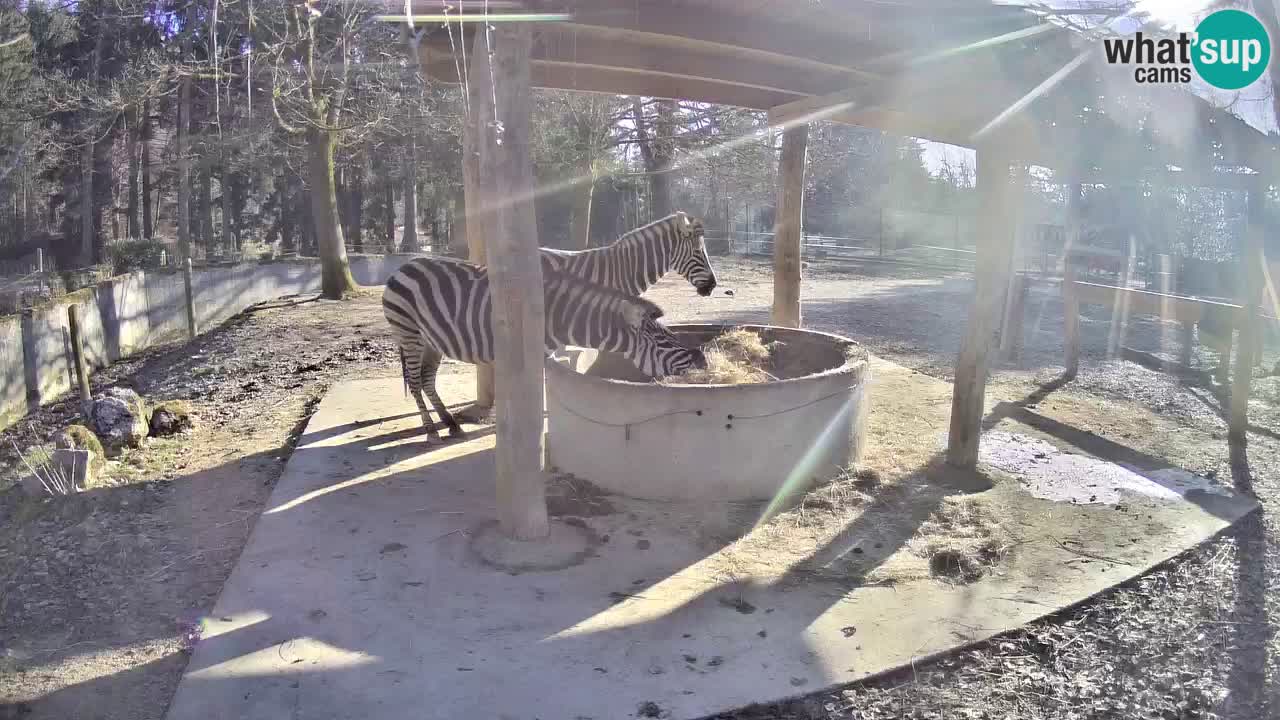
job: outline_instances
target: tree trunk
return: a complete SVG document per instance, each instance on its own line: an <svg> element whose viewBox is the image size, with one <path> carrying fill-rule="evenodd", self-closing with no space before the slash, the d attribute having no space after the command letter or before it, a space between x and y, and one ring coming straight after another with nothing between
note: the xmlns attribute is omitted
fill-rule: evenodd
<svg viewBox="0 0 1280 720"><path fill-rule="evenodd" d="M220 186L220 209L222 225L221 229L222 241L227 253L234 255L238 247L233 227L231 208L232 204L230 172L227 167L224 154L219 182Z"/></svg>
<svg viewBox="0 0 1280 720"><path fill-rule="evenodd" d="M284 253L296 251L293 197L293 179L286 168L280 177L279 184L280 242L281 252Z"/></svg>
<svg viewBox="0 0 1280 720"><path fill-rule="evenodd" d="M504 401L496 406L496 436L497 515L504 534L520 541L545 537L549 531L542 467L543 453L543 367L545 347L543 288L532 194L534 183L529 140L531 121L530 56L533 33L527 24L502 23L487 33L495 44L490 50L497 108L497 122L485 122L480 134L479 187L491 230L489 262L496 383Z"/></svg>
<svg viewBox="0 0 1280 720"><path fill-rule="evenodd" d="M649 214L650 219L658 219L671 214L673 205L671 195L669 170L674 158L674 145L670 137L674 131L677 106L676 101L660 100L656 102L657 119L652 127L646 118L641 100L637 97L632 100L632 111L638 145L648 178L650 191Z"/></svg>
<svg viewBox="0 0 1280 720"><path fill-rule="evenodd" d="M244 226L243 220L248 178L242 173L232 174L230 182L231 194L231 217L230 232L235 240L237 249L242 247L244 239L241 233Z"/></svg>
<svg viewBox="0 0 1280 720"><path fill-rule="evenodd" d="M212 183L212 167L205 167L201 174L198 210L198 215L200 242L205 249L206 257L222 254L218 251L214 236L213 222Z"/></svg>
<svg viewBox="0 0 1280 720"><path fill-rule="evenodd" d="M480 78L468 84L470 112L464 123L462 168L463 172L465 205L465 234L470 262L482 265L486 264L488 230L487 210L480 186L480 154L481 128L484 123L483 118L492 116L492 98L487 59L482 52L475 51L472 57L472 78ZM476 403L478 409L493 408L495 399L494 367L490 364L478 364Z"/></svg>
<svg viewBox="0 0 1280 720"><path fill-rule="evenodd" d="M417 252L421 249L417 233L417 185L416 181L417 159L417 150L415 136L411 132L406 143L406 149L403 169L404 181L403 224L402 251L407 252ZM411 112L411 128L413 122Z"/></svg>
<svg viewBox="0 0 1280 720"><path fill-rule="evenodd" d="M589 157L579 166L577 177L579 181L572 189L573 197L570 240L570 249L577 250L582 250L590 247L590 220L595 180L593 170L593 164Z"/></svg>
<svg viewBox="0 0 1280 720"><path fill-rule="evenodd" d="M364 167L361 162L352 167L348 185L348 225L350 229L350 240L354 252L364 253L363 238L363 203Z"/></svg>
<svg viewBox="0 0 1280 720"><path fill-rule="evenodd" d="M181 80L176 125L178 164L177 213L177 231L179 260L184 260L192 257L193 244L191 230L191 183L190 130L192 99L192 81L189 75L184 75Z"/></svg>
<svg viewBox="0 0 1280 720"><path fill-rule="evenodd" d="M457 257L468 257L467 241L467 224L465 194L464 187L457 187L454 192L451 211L452 215L450 233L450 240L451 244L450 253Z"/></svg>
<svg viewBox="0 0 1280 720"><path fill-rule="evenodd" d="M385 200L384 211L384 232L386 252L395 252L397 248L395 240L395 205L397 184L387 179L384 183Z"/></svg>
<svg viewBox="0 0 1280 720"><path fill-rule="evenodd" d="M138 185L140 165L138 139L140 135L140 114L135 106L127 113L126 146L126 151L128 155L127 206L127 236L131 239L141 238L141 225L139 215Z"/></svg>
<svg viewBox="0 0 1280 720"><path fill-rule="evenodd" d="M337 206L334 176L334 139L331 133L311 130L308 139L310 190L313 223L315 227L317 248L322 268L322 294L325 298L337 300L357 288L349 267Z"/></svg>
<svg viewBox="0 0 1280 720"><path fill-rule="evenodd" d="M141 149L142 219L141 231L144 238L150 239L154 237L152 200L151 144L150 131L151 122L150 111L150 101L144 101L140 127Z"/></svg>
<svg viewBox="0 0 1280 720"><path fill-rule="evenodd" d="M94 158L94 143L87 141L81 148L80 211L80 243L79 264L84 265L92 264L94 249L94 185L93 180Z"/></svg>

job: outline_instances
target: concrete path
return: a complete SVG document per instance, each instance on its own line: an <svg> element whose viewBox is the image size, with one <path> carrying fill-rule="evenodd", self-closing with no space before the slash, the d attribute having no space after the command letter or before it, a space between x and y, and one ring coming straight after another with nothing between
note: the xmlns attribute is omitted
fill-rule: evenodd
<svg viewBox="0 0 1280 720"><path fill-rule="evenodd" d="M1127 504L1133 518L1142 517L1143 540L1089 556L1052 542L1029 542L995 575L962 587L926 579L890 587L843 588L831 582L777 583L775 578L727 578L716 547L705 541L697 508L619 502L620 512L583 518L602 541L583 565L556 572L509 575L479 563L468 544L471 531L493 518L493 435L427 449L417 436L418 419L398 377L340 383L321 402L209 619L168 714L168 720L604 719L642 717L692 718L756 702L767 702L880 673L1019 626L1127 579L1219 532L1256 505L1233 495L1136 499ZM467 374L443 386L446 403L463 402L473 386ZM1004 489L1029 514L1046 501L1012 487ZM902 370L877 360L877 378ZM1094 520L1066 529L1084 533Z"/></svg>

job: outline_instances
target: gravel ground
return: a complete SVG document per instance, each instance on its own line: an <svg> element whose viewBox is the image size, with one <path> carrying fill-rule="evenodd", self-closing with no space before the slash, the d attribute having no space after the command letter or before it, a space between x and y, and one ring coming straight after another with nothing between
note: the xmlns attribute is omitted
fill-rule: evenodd
<svg viewBox="0 0 1280 720"><path fill-rule="evenodd" d="M333 380L349 374L395 374L395 355L373 293L347 303L281 301L242 315L194 342L124 362L94 377L95 387L128 383L150 400L190 397L200 420L190 436L155 442L111 465L112 487L57 503L24 501L16 489L0 494L0 717L161 719L198 629L191 622L211 606L314 404ZM1270 718L1280 713L1276 687L1275 589L1279 575L1273 496L1280 491L1280 413L1264 400L1252 404L1249 451L1231 455L1226 445L1219 390L1198 374L1180 378L1106 356L1110 316L1100 308L1087 308L1081 376L1056 390L1040 388L1062 371L1061 305L1051 291L1035 291L1029 301L1021 358L997 368L988 391L997 400L1040 402L1038 413L1258 494L1264 511L1231 532L1121 588L1005 637L876 681L721 716L721 720L872 718ZM805 272L805 324L852 337L887 359L948 379L963 329L971 283L966 277L883 267L842 268L815 263ZM763 264L721 260L720 284L736 293L701 299L679 278L667 279L649 293L673 320L765 321L772 291L769 267ZM44 440L75 417L74 401L44 408L0 435L0 450ZM1125 344L1169 356L1175 327L1134 321ZM1126 419L1144 408L1158 414L1151 432L1135 432ZM1259 395L1280 396L1280 378L1264 378ZM1195 365L1207 369L1216 361L1210 352L1196 352Z"/></svg>

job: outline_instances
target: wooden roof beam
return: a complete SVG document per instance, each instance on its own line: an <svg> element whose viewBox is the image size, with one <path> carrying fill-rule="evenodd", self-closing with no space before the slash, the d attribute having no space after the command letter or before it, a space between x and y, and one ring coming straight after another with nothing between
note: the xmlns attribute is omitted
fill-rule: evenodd
<svg viewBox="0 0 1280 720"><path fill-rule="evenodd" d="M728 84L706 80L603 67L565 66L547 61L531 61L532 84L536 88L566 90L617 95L632 95L702 102L761 110L798 99L800 94ZM456 68L452 60L433 60L422 65L427 76L438 81L450 83L458 83Z"/></svg>

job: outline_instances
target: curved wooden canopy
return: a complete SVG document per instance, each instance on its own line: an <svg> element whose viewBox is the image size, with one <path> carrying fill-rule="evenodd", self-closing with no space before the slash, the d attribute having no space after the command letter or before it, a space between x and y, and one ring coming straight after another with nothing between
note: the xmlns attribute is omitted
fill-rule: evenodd
<svg viewBox="0 0 1280 720"><path fill-rule="evenodd" d="M538 24L532 59L532 81L536 87L680 99L769 111L775 125L818 118L965 146L994 143L1019 160L1052 168L1065 175L1120 180L1167 173L1171 164L1195 184L1236 185L1240 177L1216 170L1245 167L1268 172L1280 165L1280 146L1239 119L1214 107L1182 88L1137 85L1128 69L1109 67L1101 58L1101 44L1016 5L972 0L535 0L521 3L489 0L487 12L561 14L563 19ZM458 82L458 54L478 22L438 22L445 5L437 0L412 0L413 14L437 19L422 23L421 62L430 78ZM484 0L449 0L448 17L476 19L487 8ZM404 12L402 4L389 0L386 6Z"/></svg>

